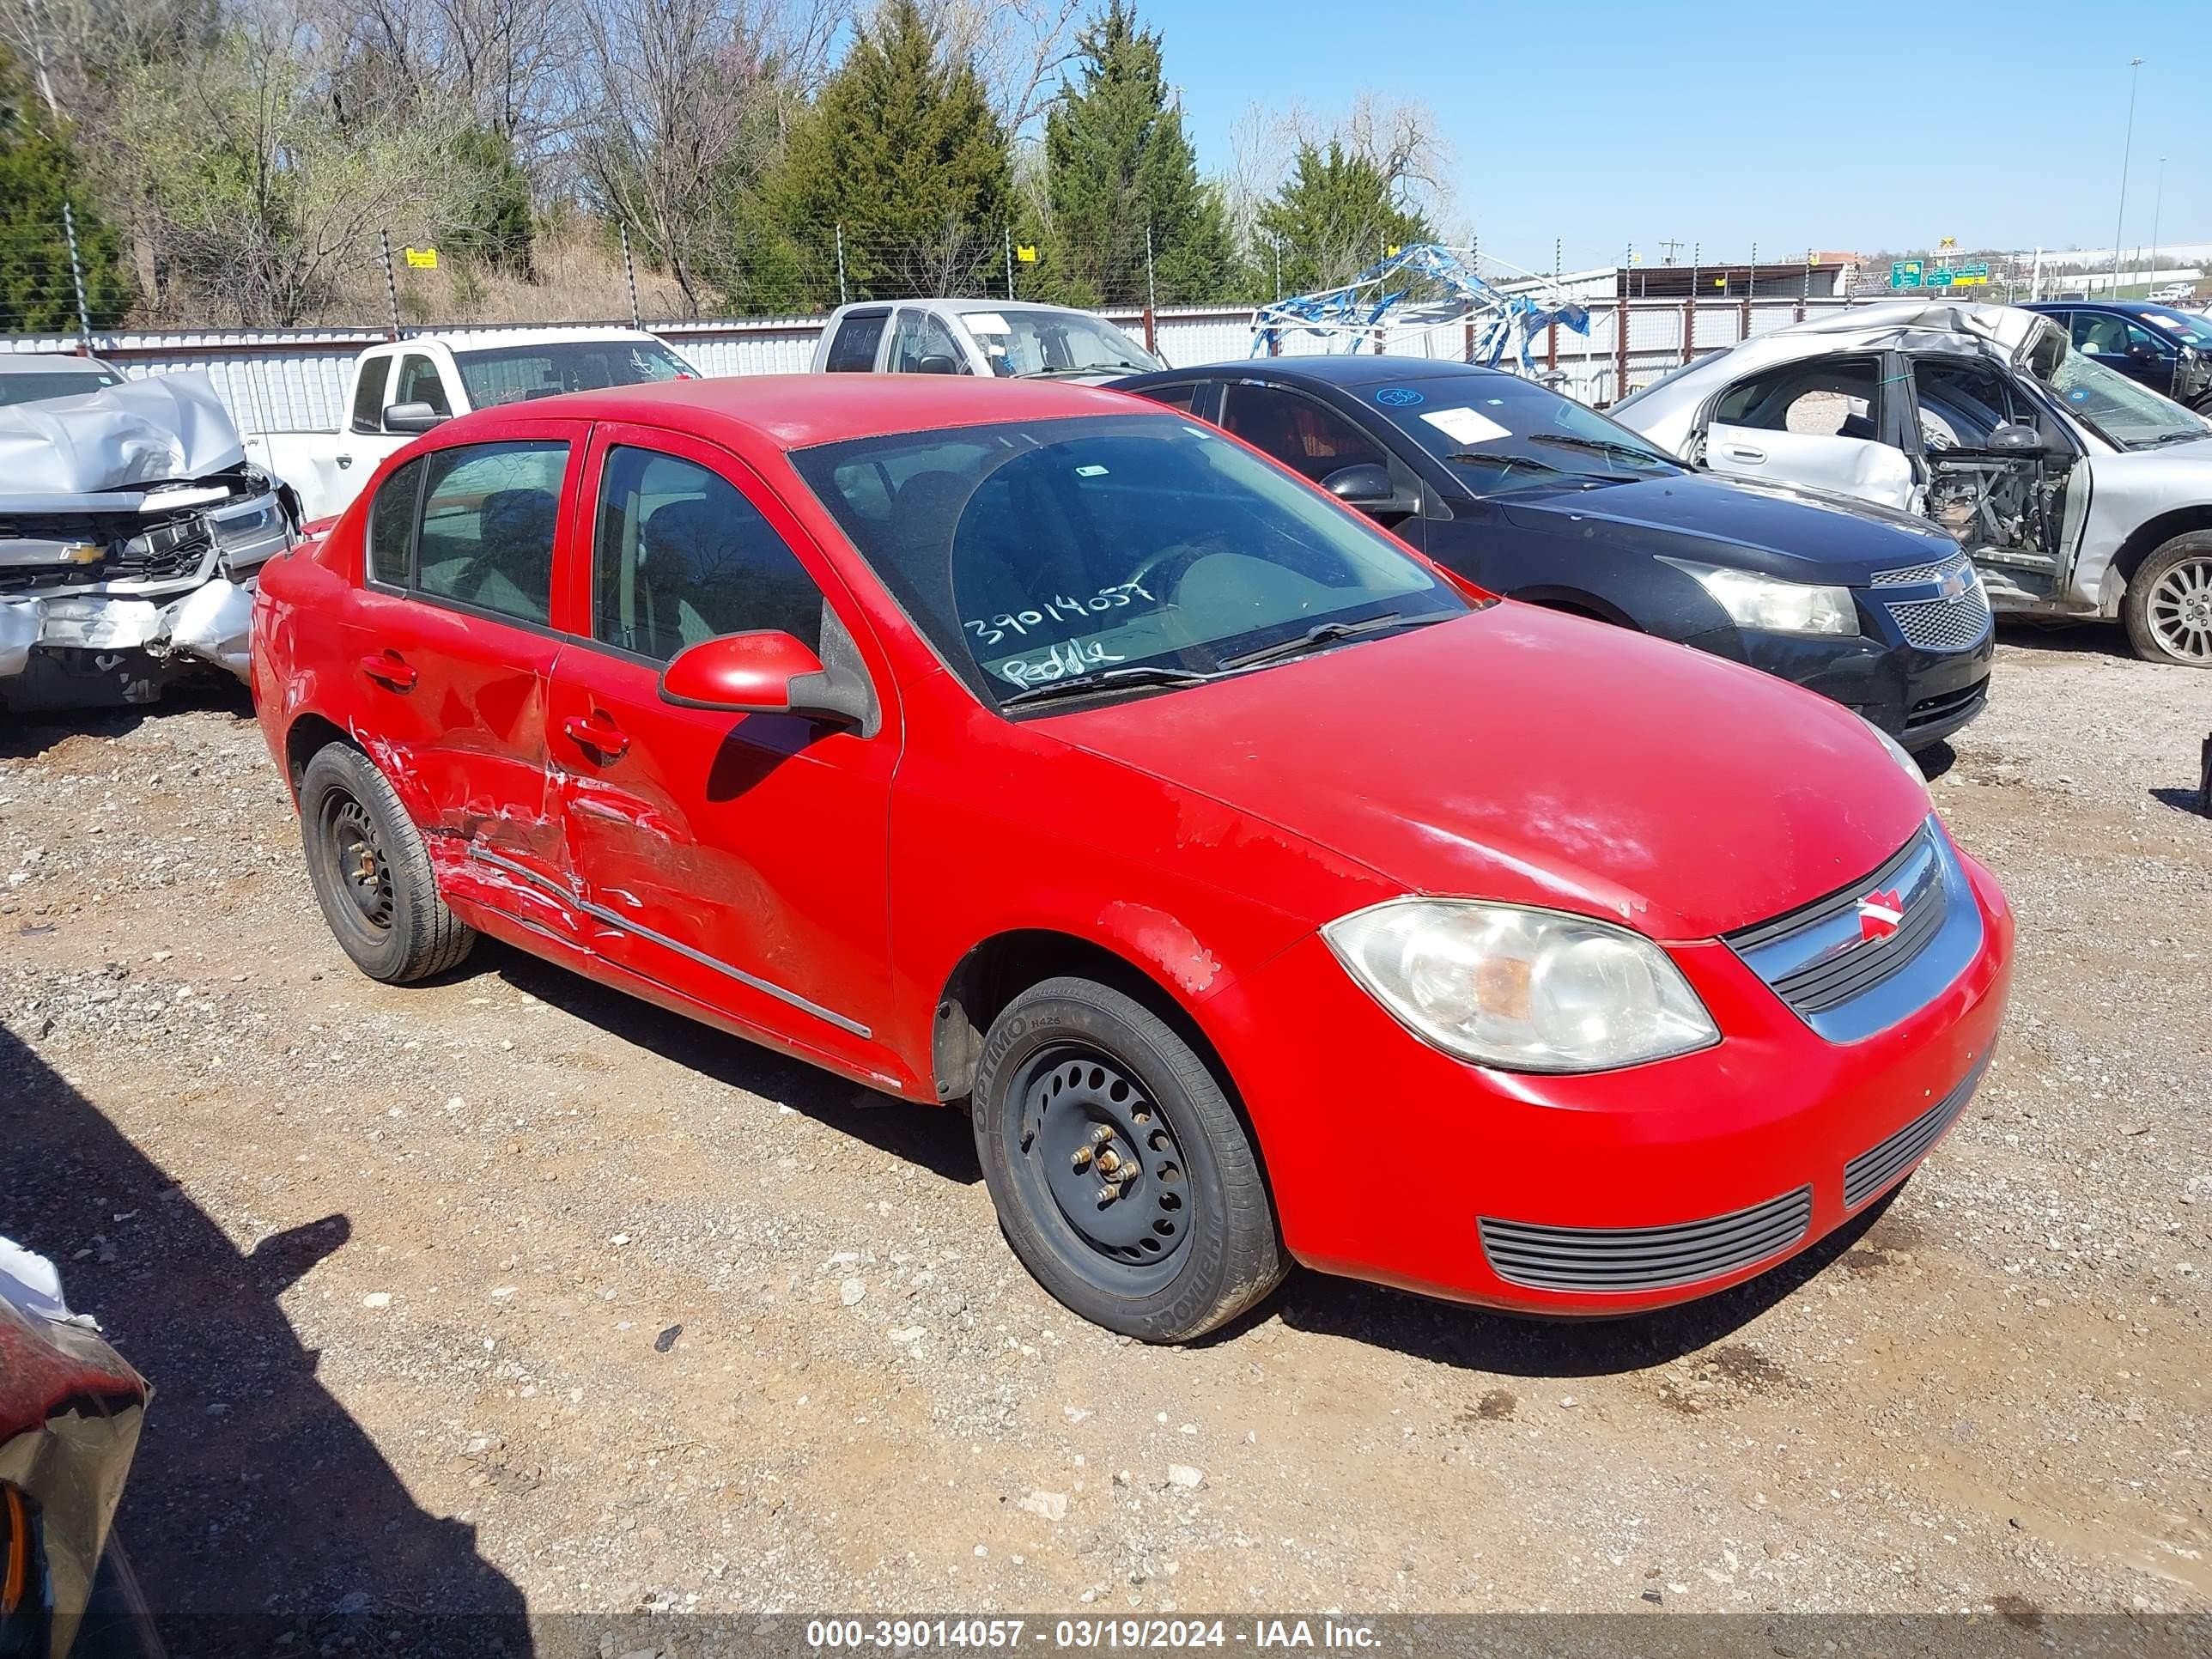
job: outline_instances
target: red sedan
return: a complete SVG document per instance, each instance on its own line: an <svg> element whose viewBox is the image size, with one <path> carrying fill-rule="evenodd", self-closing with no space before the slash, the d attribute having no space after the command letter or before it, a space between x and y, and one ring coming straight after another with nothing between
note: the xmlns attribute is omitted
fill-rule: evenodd
<svg viewBox="0 0 2212 1659"><path fill-rule="evenodd" d="M1900 1182L1960 1114L1998 1036L2014 927L1996 882L1951 842L1910 759L1842 708L1746 667L1477 592L1234 439L1138 400L1087 388L935 379L811 377L714 381L579 395L458 418L395 455L325 538L269 566L256 611L254 690L268 739L295 793L313 887L337 939L365 973L396 983L451 969L483 932L642 997L914 1101L969 1104L982 1170L1015 1253L1050 1292L1089 1319L1148 1340L1193 1338L1262 1298L1293 1261L1484 1304L1553 1314L1615 1314L1684 1300L1747 1279L1805 1248Z"/></svg>

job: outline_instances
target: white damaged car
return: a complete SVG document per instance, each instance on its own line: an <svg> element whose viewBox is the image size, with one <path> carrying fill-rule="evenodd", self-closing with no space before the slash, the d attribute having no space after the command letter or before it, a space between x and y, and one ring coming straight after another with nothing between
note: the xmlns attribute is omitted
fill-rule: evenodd
<svg viewBox="0 0 2212 1659"><path fill-rule="evenodd" d="M1680 368L1611 409L1613 418L1715 473L1812 486L1922 514L1949 531L1979 568L1996 610L2055 617L2120 619L2144 659L2212 669L2212 422L2071 349L2063 322L2014 307L1913 301L1852 308L1765 333Z"/></svg>
<svg viewBox="0 0 2212 1659"><path fill-rule="evenodd" d="M238 433L205 375L183 373L0 406L0 707L17 710L155 702L167 684L202 662L246 677L252 586L265 560L294 543L299 513L289 490L246 462Z"/></svg>

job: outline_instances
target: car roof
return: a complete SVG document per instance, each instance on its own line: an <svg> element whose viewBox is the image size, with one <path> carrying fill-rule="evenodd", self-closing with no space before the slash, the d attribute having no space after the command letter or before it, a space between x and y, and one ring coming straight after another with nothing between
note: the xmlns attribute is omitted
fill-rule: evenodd
<svg viewBox="0 0 2212 1659"><path fill-rule="evenodd" d="M675 380L571 393L481 411L483 422L521 415L660 425L709 437L734 428L787 451L836 441L962 426L1102 415L1162 413L1158 405L1102 388L1061 383L931 374L811 374ZM472 414L440 429L449 434L481 417Z"/></svg>
<svg viewBox="0 0 2212 1659"><path fill-rule="evenodd" d="M1348 387L1443 378L1499 376L1504 372L1445 359L1362 354L1320 354L1266 358L1245 358L1148 373L1141 378L1152 384L1179 382L1197 376L1217 378L1244 374L1294 384Z"/></svg>
<svg viewBox="0 0 2212 1659"><path fill-rule="evenodd" d="M0 354L0 373L13 374L64 373L95 370L112 374L120 374L112 366L95 358L71 354L21 353Z"/></svg>
<svg viewBox="0 0 2212 1659"><path fill-rule="evenodd" d="M580 325L538 328L488 327L436 330L410 336L392 343L395 347L435 343L453 349L470 350L503 347L524 349L560 343L632 343L647 341L665 344L658 337L639 330L602 325Z"/></svg>

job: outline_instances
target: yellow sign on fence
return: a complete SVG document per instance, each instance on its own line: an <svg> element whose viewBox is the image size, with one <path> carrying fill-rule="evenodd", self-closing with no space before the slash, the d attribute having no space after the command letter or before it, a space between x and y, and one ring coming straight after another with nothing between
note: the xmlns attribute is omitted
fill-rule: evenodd
<svg viewBox="0 0 2212 1659"><path fill-rule="evenodd" d="M1022 263L1033 264L1037 263L1037 248L1031 245L1018 246L1016 252L1018 260Z"/></svg>
<svg viewBox="0 0 2212 1659"><path fill-rule="evenodd" d="M410 268L434 270L439 268L438 251L434 247L418 249L410 246L404 249L405 260Z"/></svg>

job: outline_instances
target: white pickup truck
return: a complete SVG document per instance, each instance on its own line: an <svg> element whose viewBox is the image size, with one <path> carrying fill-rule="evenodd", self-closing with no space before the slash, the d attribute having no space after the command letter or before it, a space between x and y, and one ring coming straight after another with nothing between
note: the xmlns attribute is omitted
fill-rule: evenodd
<svg viewBox="0 0 2212 1659"><path fill-rule="evenodd" d="M296 491L309 522L341 514L383 459L421 433L459 414L571 392L699 377L698 370L652 335L628 329L567 328L535 331L495 329L453 331L409 338L364 350L355 362L345 426L335 430L270 431L245 438L247 458Z"/></svg>

